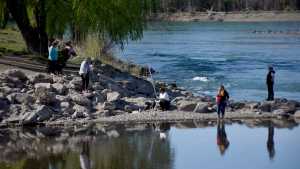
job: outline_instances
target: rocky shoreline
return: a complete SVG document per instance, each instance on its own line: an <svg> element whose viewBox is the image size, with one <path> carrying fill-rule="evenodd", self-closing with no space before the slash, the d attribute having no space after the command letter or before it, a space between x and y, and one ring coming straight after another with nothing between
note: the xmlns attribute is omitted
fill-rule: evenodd
<svg viewBox="0 0 300 169"><path fill-rule="evenodd" d="M206 96L195 96L191 93L173 84L165 84L158 81L155 86L157 90L161 85L165 85L172 100L172 110L164 112L157 110L147 110L146 103L154 101L154 90L152 84L147 80L133 76L125 72L122 72L108 65L97 63L91 77L90 92L84 93L80 92L81 84L81 78L75 74L61 76L57 76L40 73L29 74L21 70L15 69L9 69L0 74L0 127L16 126L57 125L72 125L90 123L140 123L155 122L188 121L194 120L207 121L217 119L215 101L212 97ZM283 99L277 99L274 101L252 102L246 101L239 102L231 101L227 109L226 119L234 120L241 119L290 119L298 121L300 117L300 102L298 101Z"/></svg>

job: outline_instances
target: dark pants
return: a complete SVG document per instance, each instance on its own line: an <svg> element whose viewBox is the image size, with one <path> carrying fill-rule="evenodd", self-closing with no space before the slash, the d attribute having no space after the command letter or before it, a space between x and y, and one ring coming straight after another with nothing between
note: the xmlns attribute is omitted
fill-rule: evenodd
<svg viewBox="0 0 300 169"><path fill-rule="evenodd" d="M225 114L226 102L225 101L221 101L217 106L219 106L217 108L217 112L219 118L221 116L223 118Z"/></svg>
<svg viewBox="0 0 300 169"><path fill-rule="evenodd" d="M170 101L165 100L161 99L163 100L160 100L159 105L160 103L160 106L163 111L168 110L169 110L170 106Z"/></svg>
<svg viewBox="0 0 300 169"><path fill-rule="evenodd" d="M269 84L267 85L268 89L268 96L267 100L271 101L274 100L274 93L273 84Z"/></svg>
<svg viewBox="0 0 300 169"><path fill-rule="evenodd" d="M82 81L82 91L87 90L89 85L89 73L88 73L84 75L81 75Z"/></svg>
<svg viewBox="0 0 300 169"><path fill-rule="evenodd" d="M57 61L53 61L49 60L48 63L48 68L47 72L50 73L54 73L54 75L57 71Z"/></svg>

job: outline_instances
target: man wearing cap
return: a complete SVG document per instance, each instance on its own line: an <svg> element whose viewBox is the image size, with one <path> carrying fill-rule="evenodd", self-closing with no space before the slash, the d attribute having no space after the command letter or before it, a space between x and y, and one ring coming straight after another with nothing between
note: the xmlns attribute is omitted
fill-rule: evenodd
<svg viewBox="0 0 300 169"><path fill-rule="evenodd" d="M266 78L266 82L268 90L268 96L267 100L270 101L274 100L274 88L273 90L274 84L275 72L272 66L269 66L269 71Z"/></svg>

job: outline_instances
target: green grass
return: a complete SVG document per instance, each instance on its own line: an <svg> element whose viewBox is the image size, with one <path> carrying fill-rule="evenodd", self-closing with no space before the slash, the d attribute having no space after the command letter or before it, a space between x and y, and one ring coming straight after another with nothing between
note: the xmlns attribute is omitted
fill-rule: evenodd
<svg viewBox="0 0 300 169"><path fill-rule="evenodd" d="M4 29L0 29L0 56L10 54L20 55L25 54L27 53L26 48L26 46L21 34L18 30L12 27Z"/></svg>

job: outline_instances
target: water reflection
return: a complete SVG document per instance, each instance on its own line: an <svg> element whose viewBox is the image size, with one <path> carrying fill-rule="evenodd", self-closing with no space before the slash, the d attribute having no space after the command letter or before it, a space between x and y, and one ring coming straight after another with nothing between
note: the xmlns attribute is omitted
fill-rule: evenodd
<svg viewBox="0 0 300 169"><path fill-rule="evenodd" d="M218 119L217 126L217 144L221 155L224 155L229 146L230 143L227 137L227 135L225 129L225 122L223 120L219 121Z"/></svg>
<svg viewBox="0 0 300 169"><path fill-rule="evenodd" d="M0 169L14 169L18 168L27 169L111 169L116 168L141 169L175 169L184 167L179 165L178 161L186 165L187 161L190 162L187 168L198 168L199 164L199 159L194 157L206 157L210 160L200 162L203 163L217 165L215 160L219 160L219 152L221 156L228 155L222 160L229 160L230 163L243 163L250 156L255 156L262 163L270 162L260 157L266 156L270 158L273 164L283 162L274 160L275 154L275 149L274 136L275 128L287 128L292 129L299 124L292 121L283 121L276 120L259 122L248 120L243 121L243 125L221 120L216 123L212 122L195 121L192 123L184 122L173 124L168 123L152 124L124 125L95 126L91 127L70 129L50 128L20 129L14 129L0 130ZM291 130L277 130L276 147L277 152L276 157L280 160L284 155L289 155L290 164L296 164L294 151L299 152L299 146L283 142L297 139L300 131L299 126L288 138L282 139L282 134ZM251 147L246 145L252 145L251 139L255 137L260 145ZM241 152L246 152L250 155L244 158L239 156ZM230 158L234 159L241 158L240 162L230 161ZM199 135L204 136L199 140L192 140ZM215 144L209 144L216 139L217 145L217 153ZM196 151L197 146L204 151ZM230 132L230 137L229 139L226 130ZM227 153L230 144L230 154ZM214 134L217 127L217 136ZM211 168L219 168L221 167L215 166ZM259 148L261 145L263 149ZM266 154L267 149L268 156Z"/></svg>
<svg viewBox="0 0 300 169"><path fill-rule="evenodd" d="M275 153L274 140L274 127L272 123L271 121L268 127L268 133L267 144L267 148L269 156L269 157L271 160L275 157Z"/></svg>

